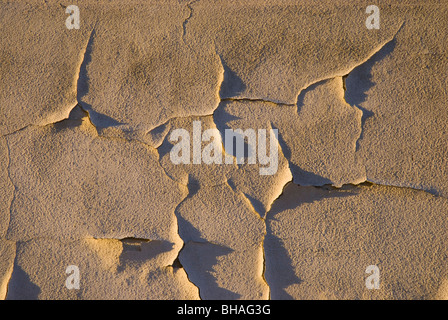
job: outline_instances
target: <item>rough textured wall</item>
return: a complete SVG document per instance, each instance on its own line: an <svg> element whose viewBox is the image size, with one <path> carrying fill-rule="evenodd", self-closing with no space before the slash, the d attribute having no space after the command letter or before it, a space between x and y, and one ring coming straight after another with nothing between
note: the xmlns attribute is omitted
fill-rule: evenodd
<svg viewBox="0 0 448 320"><path fill-rule="evenodd" d="M0 299L448 299L448 77L448 1L367 1L256 0L42 1L0 1ZM376 4L379 11L365 9Z"/></svg>

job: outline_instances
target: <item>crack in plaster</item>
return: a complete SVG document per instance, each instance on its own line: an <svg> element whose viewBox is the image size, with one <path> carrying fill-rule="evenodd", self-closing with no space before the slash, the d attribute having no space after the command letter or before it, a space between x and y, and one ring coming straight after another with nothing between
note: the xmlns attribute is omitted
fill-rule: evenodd
<svg viewBox="0 0 448 320"><path fill-rule="evenodd" d="M184 43L185 45L186 43L186 39L185 41L186 33L186 28L188 23L192 17L193 15L193 4L199 1L200 0L194 0L187 3L186 6L187 7L189 11L189 15L184 21L182 25L183 30L182 39Z"/></svg>
<svg viewBox="0 0 448 320"><path fill-rule="evenodd" d="M16 186L15 186L11 177L10 168L11 164L10 149L9 144L7 139L5 139L6 146L7 148L7 152L8 162L6 170L7 171L7 175L12 187L12 195L11 200L8 207L8 212L9 214L7 226L6 230L9 230L10 225L11 221L11 217L12 213L11 212L13 203L15 199L16 191Z"/></svg>

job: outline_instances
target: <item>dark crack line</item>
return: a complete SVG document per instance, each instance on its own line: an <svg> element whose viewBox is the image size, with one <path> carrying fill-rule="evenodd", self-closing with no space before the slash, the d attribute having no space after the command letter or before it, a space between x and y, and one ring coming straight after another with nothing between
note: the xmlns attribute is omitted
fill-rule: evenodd
<svg viewBox="0 0 448 320"><path fill-rule="evenodd" d="M192 18L193 14L193 10L192 5L200 0L195 0L186 4L186 5L189 10L189 15L184 21L182 27L183 25L183 30L182 39L184 43L185 44L186 44L186 40L185 39L187 31L186 30L187 25L190 19Z"/></svg>
<svg viewBox="0 0 448 320"><path fill-rule="evenodd" d="M251 98L222 98L221 101L224 102L228 101L231 102L254 102L267 103L274 104L278 106L283 106L294 107L298 104L290 104L277 101L269 100L265 99Z"/></svg>
<svg viewBox="0 0 448 320"><path fill-rule="evenodd" d="M32 126L32 124L30 124L28 125L13 131L5 134L0 137L5 137L5 138L9 136L22 131Z"/></svg>
<svg viewBox="0 0 448 320"><path fill-rule="evenodd" d="M16 263L17 255L17 243L15 243L14 246L15 246L14 251L14 255L13 262L11 267L11 271L7 280L6 281L6 290L4 298L4 300L7 300L8 294L10 290L9 291L9 287L12 277Z"/></svg>
<svg viewBox="0 0 448 320"><path fill-rule="evenodd" d="M262 275L261 275L263 280L268 288L268 300L271 300L271 288L265 276L266 274L266 254L265 247L264 243L267 235L267 231L265 226L265 233L263 238L261 248L262 246L262 254L263 262ZM266 225L266 221L264 220L265 225Z"/></svg>
<svg viewBox="0 0 448 320"><path fill-rule="evenodd" d="M233 193L238 196L246 203L250 210L251 211L256 215L256 217L262 220L263 220L263 217L261 212L258 212L250 200L244 192L238 190L236 186L233 183L231 177L222 183L225 185L229 188L230 188Z"/></svg>
<svg viewBox="0 0 448 320"><path fill-rule="evenodd" d="M10 228L10 226L12 218L12 210L13 204L15 200L16 194L16 187L12 179L10 171L11 163L11 152L9 144L6 138L5 140L7 148L8 156L7 175L12 187L12 196L11 200L9 204L9 217L6 231L6 235L7 235Z"/></svg>

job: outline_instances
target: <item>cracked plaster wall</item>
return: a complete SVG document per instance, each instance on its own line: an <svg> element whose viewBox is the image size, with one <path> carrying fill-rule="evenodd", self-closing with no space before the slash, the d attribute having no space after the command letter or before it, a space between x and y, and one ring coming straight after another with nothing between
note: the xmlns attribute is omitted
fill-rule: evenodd
<svg viewBox="0 0 448 320"><path fill-rule="evenodd" d="M446 25L448 5L445 1L388 1L380 4L381 29L367 30L364 1L247 1L83 1L66 2L30 0L0 3L0 15L3 27L0 48L0 299L447 299L447 170L448 142ZM192 133L194 121L200 121L203 130L250 129L278 129L278 170L272 175L259 175L260 164L174 164L170 159L171 133L180 127ZM79 5L82 25L77 31L65 28L65 6ZM381 271L380 290L365 289L366 266L377 265ZM67 265L79 266L82 281L78 291L65 288Z"/></svg>

